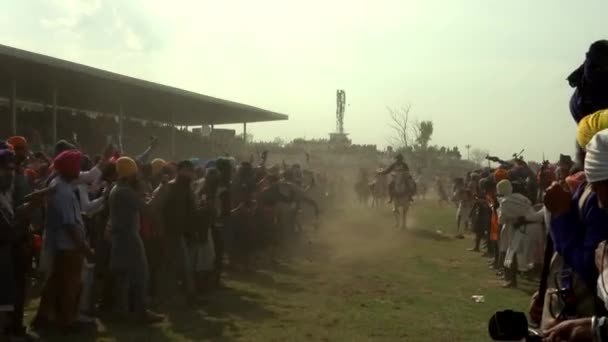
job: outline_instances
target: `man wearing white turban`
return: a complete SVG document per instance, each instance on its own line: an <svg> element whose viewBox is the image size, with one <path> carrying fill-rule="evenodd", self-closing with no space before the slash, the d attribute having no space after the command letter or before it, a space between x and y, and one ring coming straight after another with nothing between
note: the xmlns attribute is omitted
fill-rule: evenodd
<svg viewBox="0 0 608 342"><path fill-rule="evenodd" d="M599 206L604 209L608 208L608 129L605 129L597 133L596 133L587 146L587 151L584 164L584 169L587 180L591 184L593 191L597 194L598 198Z"/></svg>

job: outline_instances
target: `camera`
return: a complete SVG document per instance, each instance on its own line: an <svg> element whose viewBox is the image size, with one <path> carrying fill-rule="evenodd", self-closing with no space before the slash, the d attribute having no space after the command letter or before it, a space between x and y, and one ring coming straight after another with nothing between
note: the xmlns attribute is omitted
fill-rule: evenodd
<svg viewBox="0 0 608 342"><path fill-rule="evenodd" d="M490 337L495 341L519 341L524 340L527 342L542 342L542 337L539 331L530 327L529 327L526 315L522 312L517 312L510 310L496 312L490 319L488 326Z"/></svg>

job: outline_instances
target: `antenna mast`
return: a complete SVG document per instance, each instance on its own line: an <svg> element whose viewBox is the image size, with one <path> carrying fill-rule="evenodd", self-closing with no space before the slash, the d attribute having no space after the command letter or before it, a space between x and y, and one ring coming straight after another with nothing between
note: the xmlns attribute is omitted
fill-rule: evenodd
<svg viewBox="0 0 608 342"><path fill-rule="evenodd" d="M345 96L345 91L343 90L337 90L337 100L336 123L336 132L342 135L344 134L344 123L345 103L346 103Z"/></svg>

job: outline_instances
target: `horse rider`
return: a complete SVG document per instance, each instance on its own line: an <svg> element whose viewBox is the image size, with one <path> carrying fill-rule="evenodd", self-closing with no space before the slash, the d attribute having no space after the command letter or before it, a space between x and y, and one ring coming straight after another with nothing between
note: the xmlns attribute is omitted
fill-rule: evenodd
<svg viewBox="0 0 608 342"><path fill-rule="evenodd" d="M394 158L394 162L387 168L378 172L379 175L386 175L392 172L404 172L409 174L409 169L408 165L404 162L404 158L402 154L398 153ZM393 177L390 182L388 187L389 197L389 203L392 203L395 193L395 178Z"/></svg>

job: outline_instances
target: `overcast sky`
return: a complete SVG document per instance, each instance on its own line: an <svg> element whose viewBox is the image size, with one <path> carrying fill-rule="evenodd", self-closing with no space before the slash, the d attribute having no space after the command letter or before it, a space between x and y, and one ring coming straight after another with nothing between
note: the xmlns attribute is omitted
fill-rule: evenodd
<svg viewBox="0 0 608 342"><path fill-rule="evenodd" d="M525 148L527 159L540 159L543 152L554 160L560 152L571 152L574 145L575 126L566 106L571 90L564 78L582 62L589 43L608 36L605 18L608 8L607 0L586 0L582 2L567 0L310 0L304 1L286 0L2 0L0 4L0 43L214 96L289 114L289 122L256 124L249 127L256 139L326 137L335 127L335 90L346 89L347 106L344 126L355 142L385 145L391 135L386 107L412 106L412 116L420 120L431 120L435 123L434 144L464 147L467 143L504 157Z"/></svg>

